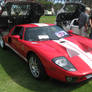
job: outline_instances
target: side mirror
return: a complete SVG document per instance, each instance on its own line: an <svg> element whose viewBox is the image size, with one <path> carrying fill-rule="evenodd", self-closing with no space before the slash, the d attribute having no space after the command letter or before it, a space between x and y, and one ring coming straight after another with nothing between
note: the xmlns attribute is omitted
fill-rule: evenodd
<svg viewBox="0 0 92 92"><path fill-rule="evenodd" d="M69 30L68 33L71 34L74 32L71 30Z"/></svg>
<svg viewBox="0 0 92 92"><path fill-rule="evenodd" d="M21 36L17 35L12 36L16 39L20 39L20 37Z"/></svg>

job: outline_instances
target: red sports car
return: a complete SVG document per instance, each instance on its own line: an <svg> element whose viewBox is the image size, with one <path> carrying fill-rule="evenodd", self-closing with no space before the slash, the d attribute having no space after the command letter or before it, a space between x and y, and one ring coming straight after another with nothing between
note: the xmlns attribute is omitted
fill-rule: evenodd
<svg viewBox="0 0 92 92"><path fill-rule="evenodd" d="M0 43L1 47L5 49L7 47L11 48L11 49L24 59L25 61L29 63L30 71L34 78L39 79L45 78L46 74L47 75L58 80L66 82L79 82L92 78L92 42L90 39L73 34L70 32L68 33L64 31L64 29L53 24L38 23L34 23L32 24L28 24L18 25L11 29L11 30L8 35L6 35L0 38Z"/></svg>

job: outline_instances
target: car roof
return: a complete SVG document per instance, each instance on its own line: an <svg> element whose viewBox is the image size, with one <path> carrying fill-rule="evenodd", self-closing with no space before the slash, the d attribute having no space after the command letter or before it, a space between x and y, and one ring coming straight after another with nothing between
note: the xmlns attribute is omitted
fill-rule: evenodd
<svg viewBox="0 0 92 92"><path fill-rule="evenodd" d="M26 4L33 3L37 3L33 1L6 1L5 3L17 4L24 4L22 3Z"/></svg>
<svg viewBox="0 0 92 92"><path fill-rule="evenodd" d="M42 23L33 23L29 24L25 24L19 25L16 26L27 27L39 27L52 26L56 24L54 24Z"/></svg>
<svg viewBox="0 0 92 92"><path fill-rule="evenodd" d="M33 4L37 5L41 5L39 6L43 7L43 5L37 2L31 1L7 1L6 0L5 5L10 5L14 4L17 5L15 4L20 5L35 5Z"/></svg>

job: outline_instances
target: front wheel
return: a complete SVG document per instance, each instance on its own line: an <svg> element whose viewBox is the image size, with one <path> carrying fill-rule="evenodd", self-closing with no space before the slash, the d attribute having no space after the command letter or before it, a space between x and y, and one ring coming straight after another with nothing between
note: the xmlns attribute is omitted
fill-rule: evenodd
<svg viewBox="0 0 92 92"><path fill-rule="evenodd" d="M1 33L0 36L0 47L4 49L5 47L4 41L3 41L2 37L3 37Z"/></svg>
<svg viewBox="0 0 92 92"><path fill-rule="evenodd" d="M43 66L41 62L38 57L34 54L33 54L29 56L29 66L32 76L36 79L44 79L46 76L46 74Z"/></svg>

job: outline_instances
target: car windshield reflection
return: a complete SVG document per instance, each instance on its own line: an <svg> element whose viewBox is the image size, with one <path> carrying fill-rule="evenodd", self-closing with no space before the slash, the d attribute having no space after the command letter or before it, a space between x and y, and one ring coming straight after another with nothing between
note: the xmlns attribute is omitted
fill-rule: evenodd
<svg viewBox="0 0 92 92"><path fill-rule="evenodd" d="M38 41L51 40L58 40L62 38L64 38L68 36L71 36L65 31L64 30L64 29L60 27L56 26L47 26L43 27L38 27L30 28L26 28L26 30L25 34L24 39L30 41Z"/></svg>

